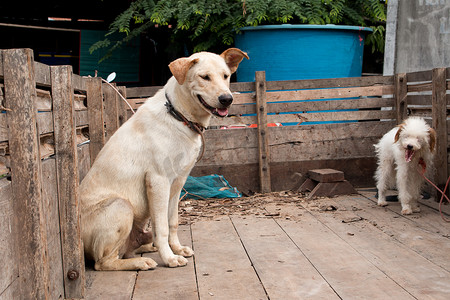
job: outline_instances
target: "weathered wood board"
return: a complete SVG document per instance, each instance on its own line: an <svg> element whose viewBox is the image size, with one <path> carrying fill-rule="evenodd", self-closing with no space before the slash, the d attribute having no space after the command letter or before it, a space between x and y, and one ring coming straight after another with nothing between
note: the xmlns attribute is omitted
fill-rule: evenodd
<svg viewBox="0 0 450 300"><path fill-rule="evenodd" d="M213 222L198 222L192 225L192 236L194 247L197 279L200 299L212 297L219 299L266 299L265 291L256 274L251 264L235 230L229 218L223 218Z"/></svg>

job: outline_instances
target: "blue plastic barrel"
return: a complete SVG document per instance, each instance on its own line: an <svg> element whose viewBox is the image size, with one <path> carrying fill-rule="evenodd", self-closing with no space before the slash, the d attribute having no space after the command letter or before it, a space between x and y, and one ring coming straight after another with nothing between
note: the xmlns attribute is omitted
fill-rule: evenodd
<svg viewBox="0 0 450 300"><path fill-rule="evenodd" d="M373 30L369 28L354 26L328 25L267 25L241 28L242 33L236 35L235 46L248 53L250 60L243 60L237 71L237 82L249 82L255 80L255 71L266 71L266 81L351 77L357 77L361 76L363 57L363 50L365 34Z"/></svg>

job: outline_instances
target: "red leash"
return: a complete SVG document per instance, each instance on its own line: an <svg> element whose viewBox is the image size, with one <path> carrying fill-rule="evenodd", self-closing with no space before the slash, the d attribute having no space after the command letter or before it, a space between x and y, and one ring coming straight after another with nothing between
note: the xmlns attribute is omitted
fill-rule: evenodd
<svg viewBox="0 0 450 300"><path fill-rule="evenodd" d="M424 175L426 170L426 165L425 161L421 158L419 161L419 165L423 168L420 170L418 170L418 171L423 178L429 183L437 190L442 194L441 198L439 202L439 211L442 219L446 222L450 222L450 220L445 218L442 211L441 207L443 202L444 197L446 198L447 202L449 202L450 204L450 201L446 194L445 193L449 184L450 180L450 175L447 181L445 186L444 191L441 190L432 182Z"/></svg>

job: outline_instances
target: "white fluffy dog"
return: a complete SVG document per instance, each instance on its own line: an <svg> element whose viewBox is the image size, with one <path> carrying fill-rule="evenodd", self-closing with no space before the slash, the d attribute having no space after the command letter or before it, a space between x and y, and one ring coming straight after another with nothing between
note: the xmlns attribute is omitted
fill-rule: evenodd
<svg viewBox="0 0 450 300"><path fill-rule="evenodd" d="M424 180L417 170L422 170L422 166L426 166L426 175L430 176L432 168L436 136L434 129L430 128L423 118L417 117L410 117L401 124L394 128L384 135L375 147L378 160L378 167L375 176L378 192L378 205L383 206L387 206L386 197L386 190L396 186L398 191L398 197L402 207L402 214L406 215L415 212L421 212L417 201L421 196L421 190L423 186Z"/></svg>

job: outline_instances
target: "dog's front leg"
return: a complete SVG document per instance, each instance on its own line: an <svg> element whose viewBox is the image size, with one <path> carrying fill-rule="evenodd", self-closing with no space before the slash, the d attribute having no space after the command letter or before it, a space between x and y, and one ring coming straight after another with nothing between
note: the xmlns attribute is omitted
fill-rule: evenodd
<svg viewBox="0 0 450 300"><path fill-rule="evenodd" d="M152 225L152 229L154 237L154 244L157 248L163 262L170 267L175 267L187 265L187 259L182 256L173 254L168 241L169 235L168 212L170 193L170 185L169 181L166 177L147 173L145 178L147 199L149 205Z"/></svg>
<svg viewBox="0 0 450 300"><path fill-rule="evenodd" d="M176 180L172 185L169 206L168 218L169 224L169 244L172 250L176 254L181 255L185 257L191 257L194 253L191 248L186 246L182 246L179 240L177 232L178 230L178 217L179 197L186 180L186 177L181 177Z"/></svg>

